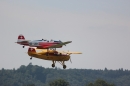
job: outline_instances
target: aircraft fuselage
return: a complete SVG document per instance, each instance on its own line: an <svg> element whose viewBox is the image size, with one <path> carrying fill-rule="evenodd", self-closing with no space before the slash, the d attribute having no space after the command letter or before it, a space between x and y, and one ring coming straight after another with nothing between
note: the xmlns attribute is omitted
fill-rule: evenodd
<svg viewBox="0 0 130 86"><path fill-rule="evenodd" d="M28 53L29 56L34 57L41 59L55 61L67 61L71 58L70 57L69 55L56 55L58 54L54 55L50 55L48 56L44 55L32 54Z"/></svg>

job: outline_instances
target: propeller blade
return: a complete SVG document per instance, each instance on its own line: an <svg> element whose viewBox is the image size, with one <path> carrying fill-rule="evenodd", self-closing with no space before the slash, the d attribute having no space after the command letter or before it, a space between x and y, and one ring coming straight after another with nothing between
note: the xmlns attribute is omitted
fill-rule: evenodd
<svg viewBox="0 0 130 86"><path fill-rule="evenodd" d="M72 62L70 57L70 59L71 64Z"/></svg>

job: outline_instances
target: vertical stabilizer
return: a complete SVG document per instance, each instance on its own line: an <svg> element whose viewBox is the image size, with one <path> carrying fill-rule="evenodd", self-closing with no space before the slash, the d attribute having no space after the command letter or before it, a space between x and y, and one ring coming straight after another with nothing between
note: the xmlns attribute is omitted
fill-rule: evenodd
<svg viewBox="0 0 130 86"><path fill-rule="evenodd" d="M17 39L18 42L26 40L25 39L25 38L21 33L18 37L18 41Z"/></svg>
<svg viewBox="0 0 130 86"><path fill-rule="evenodd" d="M33 48L29 47L28 52L29 53L36 53L36 52L35 48Z"/></svg>

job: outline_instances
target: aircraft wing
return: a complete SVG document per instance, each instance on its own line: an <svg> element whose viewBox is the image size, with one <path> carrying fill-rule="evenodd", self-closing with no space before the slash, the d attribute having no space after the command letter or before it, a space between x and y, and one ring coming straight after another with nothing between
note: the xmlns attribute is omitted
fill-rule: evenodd
<svg viewBox="0 0 130 86"><path fill-rule="evenodd" d="M64 53L73 54L83 54L80 52L66 52Z"/></svg>
<svg viewBox="0 0 130 86"><path fill-rule="evenodd" d="M73 41L68 41L66 42L62 42L62 43L50 46L47 48L55 48L59 47L63 45L65 45L72 42Z"/></svg>
<svg viewBox="0 0 130 86"><path fill-rule="evenodd" d="M59 51L57 52L62 53L73 54L83 54L80 52L71 52L63 51Z"/></svg>

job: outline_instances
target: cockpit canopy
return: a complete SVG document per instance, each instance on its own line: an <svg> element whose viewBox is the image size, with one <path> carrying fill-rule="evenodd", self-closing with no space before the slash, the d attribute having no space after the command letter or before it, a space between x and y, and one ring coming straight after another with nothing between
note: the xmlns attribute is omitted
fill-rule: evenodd
<svg viewBox="0 0 130 86"><path fill-rule="evenodd" d="M38 46L39 44L39 42L37 41L30 41L29 44L31 46Z"/></svg>
<svg viewBox="0 0 130 86"><path fill-rule="evenodd" d="M56 41L52 39L50 41L46 39L41 39L43 40L34 40L37 41L49 42L56 42L61 43L60 39L59 41Z"/></svg>

